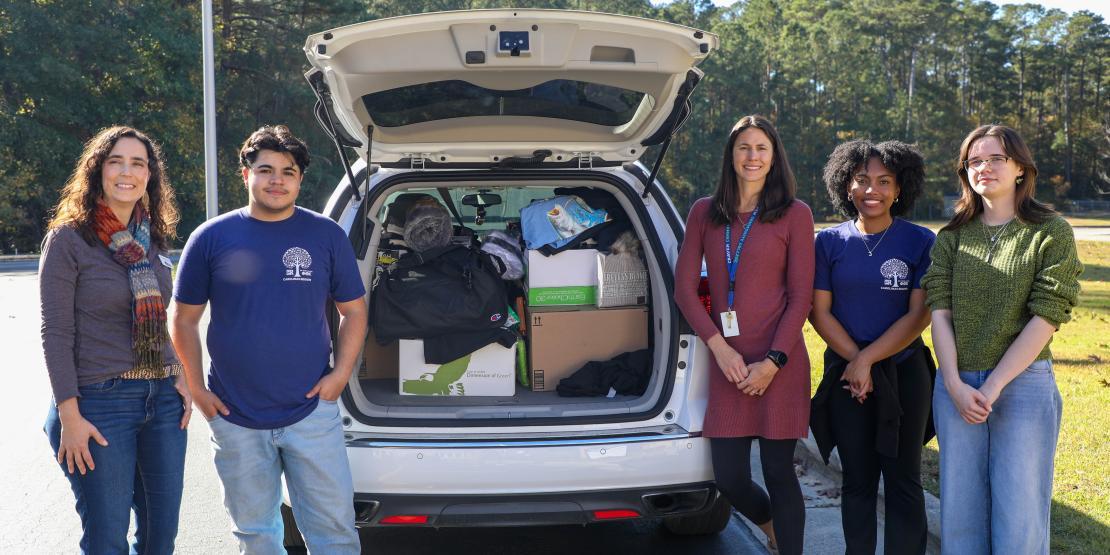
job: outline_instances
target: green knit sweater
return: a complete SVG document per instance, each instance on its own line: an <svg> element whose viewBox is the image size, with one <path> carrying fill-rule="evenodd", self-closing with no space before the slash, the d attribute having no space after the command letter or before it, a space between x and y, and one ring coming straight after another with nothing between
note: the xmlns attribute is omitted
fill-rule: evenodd
<svg viewBox="0 0 1110 555"><path fill-rule="evenodd" d="M939 233L931 253L932 265L921 281L931 310L951 309L956 343L957 365L960 371L988 370L996 366L1006 351L1034 315L1039 316L1057 327L1070 319L1079 295L1078 276L1082 271L1071 226L1061 217L1055 216L1040 224L1027 224L1016 218L1003 230L1001 226L988 227L978 218L954 230L944 230ZM1050 340L1038 355L1037 360L1051 359ZM995 247L988 263L990 237L1000 232Z"/></svg>

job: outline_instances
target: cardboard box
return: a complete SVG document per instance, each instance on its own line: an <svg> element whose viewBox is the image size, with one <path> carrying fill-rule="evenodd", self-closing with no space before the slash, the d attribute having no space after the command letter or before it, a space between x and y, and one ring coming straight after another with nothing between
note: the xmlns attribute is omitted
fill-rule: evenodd
<svg viewBox="0 0 1110 555"><path fill-rule="evenodd" d="M459 359L442 365L426 363L424 359L424 340L399 340L399 368L398 391L402 395L498 396L515 396L515 385L516 347L506 348L496 342Z"/></svg>
<svg viewBox="0 0 1110 555"><path fill-rule="evenodd" d="M597 260L598 251L594 249L566 250L548 258L535 250L528 250L527 286L529 306L559 306L592 305L596 304L597 288Z"/></svg>
<svg viewBox="0 0 1110 555"><path fill-rule="evenodd" d="M359 379L394 379L398 378L399 349L398 342L394 341L385 346L379 345L372 329L367 336L363 351L363 364L358 373Z"/></svg>
<svg viewBox="0 0 1110 555"><path fill-rule="evenodd" d="M597 278L598 284L596 306L603 308L610 307L643 305L647 304L648 284L648 277L646 268L638 256L625 254L615 254L607 255L599 253L596 258Z"/></svg>
<svg viewBox="0 0 1110 555"><path fill-rule="evenodd" d="M561 379L568 377L590 361L607 361L622 353L648 348L648 311L646 307L631 308L562 310L547 308L537 308L529 310L529 353L532 391L554 391Z"/></svg>

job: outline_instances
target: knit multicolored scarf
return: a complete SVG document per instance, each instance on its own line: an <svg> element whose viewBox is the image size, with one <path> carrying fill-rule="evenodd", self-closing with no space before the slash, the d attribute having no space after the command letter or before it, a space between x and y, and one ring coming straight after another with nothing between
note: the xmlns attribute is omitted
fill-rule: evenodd
<svg viewBox="0 0 1110 555"><path fill-rule="evenodd" d="M113 259L127 270L132 296L132 347L136 354L136 369L160 370L163 366L162 351L167 332L167 316L157 277L148 258L148 251L150 247L150 217L141 204L136 204L130 225L125 227L105 203L99 203L94 218L94 228L98 236L111 252Z"/></svg>

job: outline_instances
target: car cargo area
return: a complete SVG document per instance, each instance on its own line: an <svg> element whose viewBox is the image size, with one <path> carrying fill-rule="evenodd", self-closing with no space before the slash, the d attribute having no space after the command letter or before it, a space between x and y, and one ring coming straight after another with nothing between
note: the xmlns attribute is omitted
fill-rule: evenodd
<svg viewBox="0 0 1110 555"><path fill-rule="evenodd" d="M644 413L658 406L666 391L672 346L671 270L663 256L655 225L650 221L638 194L617 179L512 179L474 172L475 178L444 181L413 175L374 186L352 228L361 271L368 284L371 326L359 367L351 382L349 413L365 424L388 425L390 420L403 419L406 425L448 420L512 420L590 417L592 422ZM358 238L365 237L365 256L358 252Z"/></svg>

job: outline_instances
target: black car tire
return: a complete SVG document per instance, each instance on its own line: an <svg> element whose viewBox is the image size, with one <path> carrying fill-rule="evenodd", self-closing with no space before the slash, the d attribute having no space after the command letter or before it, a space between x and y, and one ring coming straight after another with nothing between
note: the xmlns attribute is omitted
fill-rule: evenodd
<svg viewBox="0 0 1110 555"><path fill-rule="evenodd" d="M284 547L289 548L305 549L306 545L296 523L291 507L283 503L280 510L284 527Z"/></svg>
<svg viewBox="0 0 1110 555"><path fill-rule="evenodd" d="M718 494L712 506L704 512L686 516L665 517L663 521L665 529L673 534L687 536L718 534L728 526L732 513L732 506L723 495Z"/></svg>

